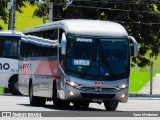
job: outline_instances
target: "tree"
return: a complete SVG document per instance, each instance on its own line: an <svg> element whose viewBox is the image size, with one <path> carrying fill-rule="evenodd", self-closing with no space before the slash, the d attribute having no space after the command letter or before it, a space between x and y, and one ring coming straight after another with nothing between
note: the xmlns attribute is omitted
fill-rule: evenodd
<svg viewBox="0 0 160 120"><path fill-rule="evenodd" d="M137 58L133 58L132 60L139 66L142 67L150 64L150 59L149 60L146 56L148 53L150 58L154 57L157 57L160 50L160 44L159 40L160 36L159 31L157 31L157 28L160 28L160 8L158 5L160 4L153 3L141 2L137 3L132 1L132 2L127 4L121 3L114 4L112 3L105 4L105 5L107 8L111 8L110 10L106 9L102 9L99 11L102 15L103 12L105 14L98 17L103 20L109 20L116 21L122 24L126 28L130 35L134 36L138 42L139 44L139 54Z"/></svg>
<svg viewBox="0 0 160 120"><path fill-rule="evenodd" d="M1 0L0 3L0 19L2 19L6 24L7 22L8 18L7 20L8 13L6 9L4 8L6 8L6 4L7 0ZM3 29L1 25L0 26L0 30L2 30Z"/></svg>
<svg viewBox="0 0 160 120"><path fill-rule="evenodd" d="M148 1L142 2L137 0L135 1L131 0L123 1L96 1L92 0L82 1L78 0L76 1L75 1L63 11L63 15L62 18L77 18L92 19L96 19L114 21L119 23L123 25L127 30L129 34L135 37L139 44L139 55L137 58L133 58L132 61L139 66L142 67L150 64L150 60L149 58L145 56L149 54L150 58L155 58L157 57L160 50L160 41L159 43L160 36L160 32L158 28L160 28L160 5L158 1L152 2L146 2Z"/></svg>
<svg viewBox="0 0 160 120"><path fill-rule="evenodd" d="M47 0L43 2L38 2L34 4L37 6L37 7L33 14L33 17L43 18L43 23L46 23L47 18L48 20L49 15L48 10L49 12L49 4L50 0Z"/></svg>
<svg viewBox="0 0 160 120"><path fill-rule="evenodd" d="M139 56L136 58L132 58L132 61L139 66L142 67L150 64L150 59L147 57L148 53L150 58L155 58L157 57L160 50L160 30L159 32L160 24L160 3L157 1L143 1L135 0L113 1L108 0L110 1L84 0L54 0L54 19L52 20L65 19L72 19L76 18L87 19L96 19L113 21L117 22L121 24L125 27L129 34L135 37L139 44ZM71 3L67 4L65 4L69 1Z"/></svg>
<svg viewBox="0 0 160 120"><path fill-rule="evenodd" d="M7 8L7 2L11 1L9 0L0 0L0 20L1 18L4 22L5 23L7 24L8 22L9 12ZM16 9L18 12L23 13L23 11L21 9L22 6L25 7L24 1L25 2L24 0L16 0L16 7L17 5ZM0 26L0 30L2 30L3 29L1 25Z"/></svg>

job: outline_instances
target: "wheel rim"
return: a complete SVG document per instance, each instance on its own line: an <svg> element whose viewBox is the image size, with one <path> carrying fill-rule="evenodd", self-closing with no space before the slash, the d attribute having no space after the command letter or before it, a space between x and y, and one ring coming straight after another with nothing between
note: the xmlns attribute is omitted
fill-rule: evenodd
<svg viewBox="0 0 160 120"><path fill-rule="evenodd" d="M19 86L18 82L15 82L14 87L17 91L18 89L18 84Z"/></svg>
<svg viewBox="0 0 160 120"><path fill-rule="evenodd" d="M117 107L118 102L111 102L111 104L110 102L111 106L115 108L116 107Z"/></svg>

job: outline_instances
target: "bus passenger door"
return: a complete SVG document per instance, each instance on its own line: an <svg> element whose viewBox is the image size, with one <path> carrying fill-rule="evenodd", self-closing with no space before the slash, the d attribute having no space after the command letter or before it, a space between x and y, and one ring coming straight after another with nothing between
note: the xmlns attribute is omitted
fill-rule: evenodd
<svg viewBox="0 0 160 120"><path fill-rule="evenodd" d="M65 80L65 55L61 53L63 52L61 51L65 52L63 47L65 46L66 42L65 34L63 30L60 30L59 35L59 47L58 51L59 65L59 71L58 69L60 77L58 81L58 87L57 85L58 89L58 92L59 98L64 99L65 97L65 82L64 84Z"/></svg>

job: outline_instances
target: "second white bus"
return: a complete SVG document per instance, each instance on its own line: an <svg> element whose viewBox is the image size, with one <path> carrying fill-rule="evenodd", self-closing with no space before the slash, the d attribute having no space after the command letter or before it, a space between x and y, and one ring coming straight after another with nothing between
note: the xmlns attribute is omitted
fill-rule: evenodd
<svg viewBox="0 0 160 120"><path fill-rule="evenodd" d="M16 95L19 95L18 84L18 64L19 50L19 42L21 38L22 34L21 32L13 31L1 31L0 34L0 87L3 87L7 93L8 91Z"/></svg>

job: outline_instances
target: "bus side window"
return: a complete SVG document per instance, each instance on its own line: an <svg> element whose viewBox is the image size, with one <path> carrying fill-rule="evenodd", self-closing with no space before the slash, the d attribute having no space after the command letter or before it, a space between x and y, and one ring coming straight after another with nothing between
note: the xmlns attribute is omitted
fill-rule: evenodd
<svg viewBox="0 0 160 120"><path fill-rule="evenodd" d="M49 30L45 32L44 33L43 39L44 38L45 38L53 40L57 40L58 38L58 29L52 29L54 30Z"/></svg>
<svg viewBox="0 0 160 120"><path fill-rule="evenodd" d="M58 29L54 29L53 32L53 36L51 37L54 37L50 39L57 40L58 38Z"/></svg>
<svg viewBox="0 0 160 120"><path fill-rule="evenodd" d="M24 56L24 43L23 42L19 43L21 44L20 47L20 54L23 58Z"/></svg>
<svg viewBox="0 0 160 120"><path fill-rule="evenodd" d="M18 42L16 41L5 40L4 43L4 56L11 57L12 56L13 57L18 56L17 50L18 46L17 48L18 44Z"/></svg>
<svg viewBox="0 0 160 120"><path fill-rule="evenodd" d="M27 57L27 43L21 42L20 53L22 57Z"/></svg>
<svg viewBox="0 0 160 120"><path fill-rule="evenodd" d="M57 47L52 48L48 47L43 47L43 55L46 56L57 56Z"/></svg>
<svg viewBox="0 0 160 120"><path fill-rule="evenodd" d="M3 43L5 41L2 40L0 40L0 55L2 58L3 54L3 48L4 50Z"/></svg>

